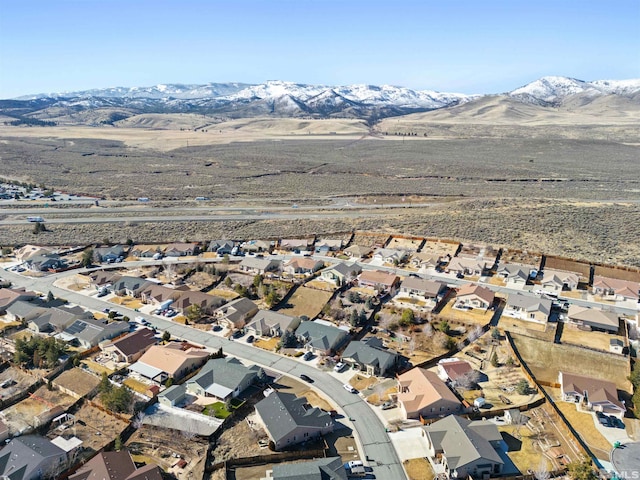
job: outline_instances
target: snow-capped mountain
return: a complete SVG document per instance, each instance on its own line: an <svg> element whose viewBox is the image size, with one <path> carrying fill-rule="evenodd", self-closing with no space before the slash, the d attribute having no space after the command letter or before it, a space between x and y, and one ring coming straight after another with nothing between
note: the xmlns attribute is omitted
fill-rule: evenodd
<svg viewBox="0 0 640 480"><path fill-rule="evenodd" d="M276 80L257 85L238 83L210 83L202 85L162 84L149 87L118 87L72 92L32 95L10 100L0 100L0 113L29 122L74 117L81 111L101 110L103 114L96 118L107 118L101 123L110 123L112 117L117 120L144 113L197 113L232 118L263 116L323 118L360 118L374 121L386 117L422 112L464 104L485 97L481 95L469 95L428 90L418 91L396 86L359 84L340 86L303 84ZM556 107L568 103L584 104L607 95L617 95L637 102L640 98L640 79L628 80L601 80L589 82L567 77L547 76L503 95L518 102L546 107Z"/></svg>
<svg viewBox="0 0 640 480"><path fill-rule="evenodd" d="M640 91L640 79L618 81L614 80L603 80L588 82L572 78L556 76L546 76L508 93L509 96L524 102L544 106L556 106L561 104L568 98L575 95L581 95L595 97L612 94L619 95L630 95Z"/></svg>

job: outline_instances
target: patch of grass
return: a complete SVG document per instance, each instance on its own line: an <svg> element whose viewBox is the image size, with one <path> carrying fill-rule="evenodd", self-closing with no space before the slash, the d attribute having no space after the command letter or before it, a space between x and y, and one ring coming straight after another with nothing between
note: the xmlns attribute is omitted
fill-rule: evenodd
<svg viewBox="0 0 640 480"><path fill-rule="evenodd" d="M132 378L126 378L123 383L134 391L143 394L149 390L149 386Z"/></svg>
<svg viewBox="0 0 640 480"><path fill-rule="evenodd" d="M366 377L359 374L355 374L349 381L349 385L350 384L359 391L364 390L376 384L378 380L376 377Z"/></svg>
<svg viewBox="0 0 640 480"><path fill-rule="evenodd" d="M277 312L294 316L306 315L310 318L317 316L331 297L332 293L303 287L299 287L289 298L286 304L281 307Z"/></svg>
<svg viewBox="0 0 640 480"><path fill-rule="evenodd" d="M274 351L276 348L280 340L280 338L276 337L268 339L258 339L254 341L254 346L270 351Z"/></svg>
<svg viewBox="0 0 640 480"><path fill-rule="evenodd" d="M405 469L410 480L434 480L435 475L429 461L424 458L417 458L415 459L406 460L402 463Z"/></svg>
<svg viewBox="0 0 640 480"><path fill-rule="evenodd" d="M215 403L207 405L203 411L203 414L216 417L217 418L224 419L231 415L231 411L227 410L226 405L222 402L215 402Z"/></svg>

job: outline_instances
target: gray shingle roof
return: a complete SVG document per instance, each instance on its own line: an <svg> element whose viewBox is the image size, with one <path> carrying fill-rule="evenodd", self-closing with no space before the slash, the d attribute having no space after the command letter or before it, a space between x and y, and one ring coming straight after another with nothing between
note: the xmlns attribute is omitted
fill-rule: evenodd
<svg viewBox="0 0 640 480"><path fill-rule="evenodd" d="M321 429L333 425L333 421L330 415L316 407L309 407L305 397L298 398L293 394L278 392L274 392L256 404L255 408L266 425L265 425L271 436L276 443L285 438L294 430L299 427L315 427Z"/></svg>
<svg viewBox="0 0 640 480"><path fill-rule="evenodd" d="M363 341L351 341L342 354L343 358L352 359L361 364L374 366L380 368L382 373L394 364L398 355L397 353L383 348L381 340L376 337L370 337Z"/></svg>
<svg viewBox="0 0 640 480"><path fill-rule="evenodd" d="M303 462L278 464L273 466L273 480L347 480L347 475L341 457L331 457L329 458L317 459Z"/></svg>
<svg viewBox="0 0 640 480"><path fill-rule="evenodd" d="M216 358L208 361L202 368L199 373L187 381L187 385L196 383L205 389L214 384L218 384L233 390L243 383L247 377L257 377L262 374L262 369L255 365L248 367L243 364L236 358Z"/></svg>
<svg viewBox="0 0 640 480"><path fill-rule="evenodd" d="M328 350L336 348L343 340L347 334L345 331L333 326L325 325L321 323L313 321L305 321L300 324L296 331L296 336L305 340L314 348Z"/></svg>
<svg viewBox="0 0 640 480"><path fill-rule="evenodd" d="M552 303L551 300L540 298L527 296L520 294L512 294L508 296L506 308L516 307L528 312L539 311L547 315L550 315Z"/></svg>
<svg viewBox="0 0 640 480"><path fill-rule="evenodd" d="M66 457L66 452L44 437L33 435L26 435L13 438L0 452L0 475L5 476L13 480L20 480L34 478L37 476L37 470L42 469L44 475L49 467L57 464L58 460Z"/></svg>

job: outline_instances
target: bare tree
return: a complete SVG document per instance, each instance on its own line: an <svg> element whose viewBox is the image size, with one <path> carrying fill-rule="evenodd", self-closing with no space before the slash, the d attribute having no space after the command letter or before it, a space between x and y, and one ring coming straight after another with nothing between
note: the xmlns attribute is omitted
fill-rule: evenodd
<svg viewBox="0 0 640 480"><path fill-rule="evenodd" d="M146 414L142 411L141 411L136 414L132 423L133 427L136 429L140 429L143 425Z"/></svg>
<svg viewBox="0 0 640 480"><path fill-rule="evenodd" d="M434 332L434 331L433 327L431 323L426 323L424 327L423 328L423 333L428 337L429 337L433 336Z"/></svg>
<svg viewBox="0 0 640 480"><path fill-rule="evenodd" d="M459 377L455 380L456 386L457 386L465 390L469 390L473 388L477 383L480 377L479 372L475 370L470 370L472 371L467 372Z"/></svg>
<svg viewBox="0 0 640 480"><path fill-rule="evenodd" d="M412 335L410 342L409 340L408 351L409 355L413 355L416 347L416 342L414 337Z"/></svg>
<svg viewBox="0 0 640 480"><path fill-rule="evenodd" d="M537 480L547 480L550 478L550 474L548 470L548 466L547 462L545 458L541 458L540 461L539 465L534 470L534 475L536 479Z"/></svg>
<svg viewBox="0 0 640 480"><path fill-rule="evenodd" d="M482 336L484 332L483 328L479 325L478 325L469 333L468 337L469 343L473 343L474 342Z"/></svg>

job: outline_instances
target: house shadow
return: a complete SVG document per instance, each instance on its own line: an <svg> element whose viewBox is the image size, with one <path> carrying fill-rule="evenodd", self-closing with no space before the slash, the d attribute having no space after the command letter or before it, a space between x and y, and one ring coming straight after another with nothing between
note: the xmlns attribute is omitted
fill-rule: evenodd
<svg viewBox="0 0 640 480"><path fill-rule="evenodd" d="M518 439L509 433L507 432L500 432L502 437L508 448L508 452L519 451L522 449L522 441Z"/></svg>
<svg viewBox="0 0 640 480"><path fill-rule="evenodd" d="M487 374L480 372L476 370L478 375L476 383L481 383L488 382L489 380L489 378Z"/></svg>

